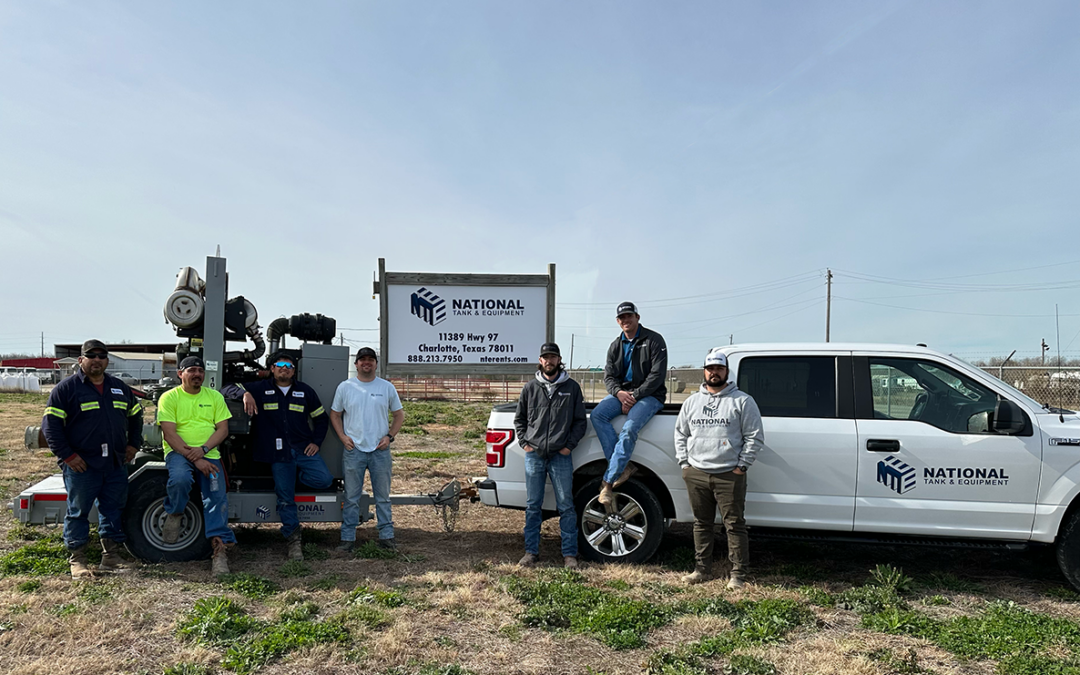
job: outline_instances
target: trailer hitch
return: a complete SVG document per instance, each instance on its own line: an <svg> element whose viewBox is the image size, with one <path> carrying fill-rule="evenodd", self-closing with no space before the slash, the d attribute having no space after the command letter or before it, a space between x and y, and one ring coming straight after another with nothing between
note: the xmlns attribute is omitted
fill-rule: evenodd
<svg viewBox="0 0 1080 675"><path fill-rule="evenodd" d="M454 530L462 499L472 499L478 496L476 487L472 485L464 486L455 478L443 485L438 492L425 494L409 495L390 495L391 504L402 505L433 505L436 512L442 519L444 531L450 532Z"/></svg>

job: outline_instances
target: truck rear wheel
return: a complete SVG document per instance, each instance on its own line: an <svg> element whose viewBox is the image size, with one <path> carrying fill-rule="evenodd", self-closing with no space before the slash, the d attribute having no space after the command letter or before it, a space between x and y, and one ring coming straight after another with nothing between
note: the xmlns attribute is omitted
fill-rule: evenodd
<svg viewBox="0 0 1080 675"><path fill-rule="evenodd" d="M168 544L163 540L161 531L166 515L164 505L168 473L155 471L140 477L129 486L129 497L124 515L124 525L127 538L126 545L132 555L149 562L184 562L205 559L210 556L210 544L204 535L201 494L197 488L192 492L184 512L179 538L175 544Z"/></svg>
<svg viewBox="0 0 1080 675"><path fill-rule="evenodd" d="M598 500L601 479L597 478L584 485L575 496L575 506L579 523L579 553L587 559L600 562L631 563L643 563L654 555L659 546L664 530L663 512L659 500L648 487L638 481L632 479L615 490L615 500L609 512Z"/></svg>

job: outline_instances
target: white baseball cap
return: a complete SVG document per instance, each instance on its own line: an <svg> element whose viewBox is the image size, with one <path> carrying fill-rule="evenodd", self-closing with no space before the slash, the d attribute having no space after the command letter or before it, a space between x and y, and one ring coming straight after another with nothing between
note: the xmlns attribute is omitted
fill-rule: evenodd
<svg viewBox="0 0 1080 675"><path fill-rule="evenodd" d="M704 365L705 367L714 366L722 366L727 367L728 365L726 354L721 351L721 348L713 348L706 356Z"/></svg>

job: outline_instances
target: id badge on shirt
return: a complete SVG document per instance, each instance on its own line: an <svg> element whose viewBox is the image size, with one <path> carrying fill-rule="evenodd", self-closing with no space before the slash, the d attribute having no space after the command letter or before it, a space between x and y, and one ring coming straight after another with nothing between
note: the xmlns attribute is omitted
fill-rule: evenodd
<svg viewBox="0 0 1080 675"><path fill-rule="evenodd" d="M104 442L101 446L102 454L101 452L102 457L108 457L109 451L108 444Z"/></svg>
<svg viewBox="0 0 1080 675"><path fill-rule="evenodd" d="M278 450L282 450L283 448L283 442L281 438L277 438L276 441L276 449Z"/></svg>

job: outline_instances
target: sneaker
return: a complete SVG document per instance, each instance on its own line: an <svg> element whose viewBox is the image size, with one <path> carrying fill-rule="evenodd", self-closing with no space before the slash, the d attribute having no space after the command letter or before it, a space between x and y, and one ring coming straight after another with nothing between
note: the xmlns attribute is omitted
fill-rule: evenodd
<svg viewBox="0 0 1080 675"><path fill-rule="evenodd" d="M86 578L94 577L89 567L86 550L87 545L84 545L76 549L69 549L70 574L73 579Z"/></svg>
<svg viewBox="0 0 1080 675"><path fill-rule="evenodd" d="M682 582L692 585L703 583L712 579L711 574L696 569L693 573L682 576Z"/></svg>
<svg viewBox="0 0 1080 675"><path fill-rule="evenodd" d="M539 559L538 555L531 553L526 552L524 556L519 560L518 565L522 567L530 567L534 566L538 563Z"/></svg>
<svg viewBox="0 0 1080 675"><path fill-rule="evenodd" d="M389 538L385 539L377 539L377 546L380 548L396 552L398 549L396 542L394 538Z"/></svg>
<svg viewBox="0 0 1080 675"><path fill-rule="evenodd" d="M578 558L575 556L564 556L564 567L570 569L577 569L579 566Z"/></svg>
<svg viewBox="0 0 1080 675"><path fill-rule="evenodd" d="M168 514L162 526L162 538L165 543L170 544L175 544L178 540L180 533L182 522L182 514Z"/></svg>
<svg viewBox="0 0 1080 675"><path fill-rule="evenodd" d="M745 585L745 581L742 577L736 576L731 576L728 581L726 587L729 590L736 590L741 588Z"/></svg>
<svg viewBox="0 0 1080 675"><path fill-rule="evenodd" d="M212 563L212 574L216 577L230 574L228 562L228 550L229 546L219 537L212 538L212 548L213 552Z"/></svg>
<svg viewBox="0 0 1080 675"><path fill-rule="evenodd" d="M629 462L622 473L612 484L612 488L617 488L629 480L637 471L637 467L633 462Z"/></svg>
<svg viewBox="0 0 1080 675"><path fill-rule="evenodd" d="M355 548L355 541L348 541L342 540L335 550L342 553L352 553Z"/></svg>
<svg viewBox="0 0 1080 675"><path fill-rule="evenodd" d="M606 482L602 482L602 486L599 493L598 502L605 506L611 506L613 502L613 490L612 485Z"/></svg>
<svg viewBox="0 0 1080 675"><path fill-rule="evenodd" d="M287 559L291 561L303 561L304 558L302 550L302 530L298 527L295 531L286 538L287 546Z"/></svg>

